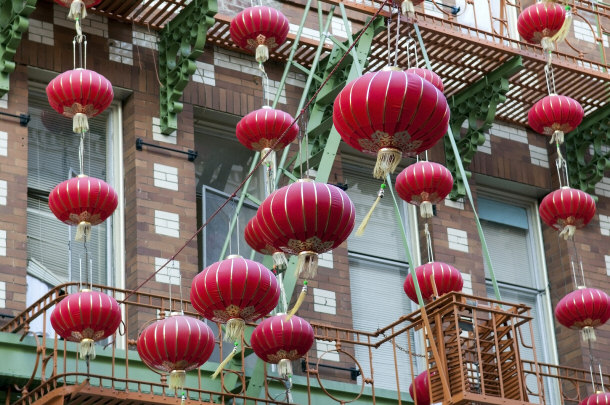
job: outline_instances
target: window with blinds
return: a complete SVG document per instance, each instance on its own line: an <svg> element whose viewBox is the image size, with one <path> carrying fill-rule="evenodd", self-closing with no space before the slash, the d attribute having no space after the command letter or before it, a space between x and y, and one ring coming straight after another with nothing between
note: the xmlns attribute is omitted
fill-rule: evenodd
<svg viewBox="0 0 610 405"><path fill-rule="evenodd" d="M92 227L91 239L85 244L74 241L75 229L58 221L48 208L48 194L57 184L79 174L79 136L72 132L72 120L60 115L49 106L45 93L41 90L31 89L29 95L29 112L31 120L28 126L28 177L27 232L28 273L50 285L66 282L91 279L93 283L107 284L111 282L108 269L109 249L110 244L108 240L111 227L111 218L99 225ZM87 175L109 181L107 177L107 143L108 123L111 113L107 111L89 120L90 131L87 135L85 143L84 171ZM89 276L86 272L86 256L90 261Z"/></svg>

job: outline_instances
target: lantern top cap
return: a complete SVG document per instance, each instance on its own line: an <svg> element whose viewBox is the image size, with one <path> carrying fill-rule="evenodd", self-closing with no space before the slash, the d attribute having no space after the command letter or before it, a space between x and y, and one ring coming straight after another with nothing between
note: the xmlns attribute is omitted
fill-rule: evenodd
<svg viewBox="0 0 610 405"><path fill-rule="evenodd" d="M237 259L242 258L242 256L238 254L231 254L226 257L226 260Z"/></svg>
<svg viewBox="0 0 610 405"><path fill-rule="evenodd" d="M183 316L184 314L184 312L182 311L171 311L169 315L170 317L175 316Z"/></svg>
<svg viewBox="0 0 610 405"><path fill-rule="evenodd" d="M272 107L268 105L264 105L263 107L262 105L262 109L273 109Z"/></svg>
<svg viewBox="0 0 610 405"><path fill-rule="evenodd" d="M92 292L92 290L88 288L84 288L79 291L81 292Z"/></svg>
<svg viewBox="0 0 610 405"><path fill-rule="evenodd" d="M583 285L579 286L577 286L577 289L580 290L586 289L587 287Z"/></svg>
<svg viewBox="0 0 610 405"><path fill-rule="evenodd" d="M301 178L303 179L299 179L296 181L302 183L307 182L314 182L314 180L309 178Z"/></svg>
<svg viewBox="0 0 610 405"><path fill-rule="evenodd" d="M381 70L384 71L402 71L404 70L397 66L386 66Z"/></svg>

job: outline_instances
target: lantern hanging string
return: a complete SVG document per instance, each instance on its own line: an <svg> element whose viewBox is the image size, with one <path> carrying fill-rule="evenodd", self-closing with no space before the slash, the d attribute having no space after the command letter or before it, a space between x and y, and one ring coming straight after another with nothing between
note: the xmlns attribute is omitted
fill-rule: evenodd
<svg viewBox="0 0 610 405"><path fill-rule="evenodd" d="M390 66L391 64L391 34L392 12L392 8L390 3L388 3L389 12L389 16L386 20L387 30L387 65Z"/></svg>
<svg viewBox="0 0 610 405"><path fill-rule="evenodd" d="M331 78L341 66L342 62L357 44L370 26L380 14L383 8L390 0L384 0L373 16L368 20L352 43L345 51L343 55L314 93L308 100L293 121L276 140L269 151L256 163L251 171L247 174L239 185L235 189L225 200L205 221L177 251L169 258L155 271L151 274L134 289L129 292L120 303L125 303L130 297L152 279L180 254L197 236L224 208L237 194L244 186L260 166L265 158L271 153L273 148L282 140L291 127L295 124L314 101Z"/></svg>
<svg viewBox="0 0 610 405"><path fill-rule="evenodd" d="M426 219L426 221L424 225L424 231L425 233L427 246L428 262L432 262L434 261L434 257L431 238L431 235L429 231L428 219Z"/></svg>
<svg viewBox="0 0 610 405"><path fill-rule="evenodd" d="M263 64L264 63L260 62L258 67L261 72L262 82L263 97L263 101L268 107L271 103L270 99L269 84L269 79Z"/></svg>
<svg viewBox="0 0 610 405"><path fill-rule="evenodd" d="M559 143L557 143L557 152L558 156L556 160L556 166L560 187L569 187L569 177L568 168L565 160L561 152Z"/></svg>
<svg viewBox="0 0 610 405"><path fill-rule="evenodd" d="M547 63L544 68L546 84L547 86L547 90L550 96L551 95L556 94L556 88L555 83L554 72L552 64L548 63Z"/></svg>
<svg viewBox="0 0 610 405"><path fill-rule="evenodd" d="M392 11L396 11L397 16L396 23L396 33L394 55L394 61L393 65L397 67L398 51L399 47L400 31L400 24L401 20L399 12L397 7L392 7Z"/></svg>
<svg viewBox="0 0 610 405"><path fill-rule="evenodd" d="M406 51L407 57L407 66L409 69L413 67L417 68L419 65L417 49L417 43L413 37L412 36L410 30L407 35L407 40L405 44L406 45L407 53ZM413 50L413 57L415 62L415 66L412 66L411 61L411 53Z"/></svg>
<svg viewBox="0 0 610 405"><path fill-rule="evenodd" d="M73 38L73 69L81 68L86 69L87 45L87 41L86 36L81 34L80 36L78 35ZM78 47L79 63L78 68L76 64L76 59L77 49Z"/></svg>

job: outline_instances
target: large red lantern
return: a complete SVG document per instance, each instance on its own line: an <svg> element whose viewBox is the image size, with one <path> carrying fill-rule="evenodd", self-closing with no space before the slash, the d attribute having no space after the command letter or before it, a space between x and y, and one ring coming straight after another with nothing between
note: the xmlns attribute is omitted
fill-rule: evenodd
<svg viewBox="0 0 610 405"><path fill-rule="evenodd" d="M49 193L49 208L59 220L69 225L77 226L76 240L89 240L91 226L100 224L112 214L118 205L118 197L114 189L101 179L80 175L60 183Z"/></svg>
<svg viewBox="0 0 610 405"><path fill-rule="evenodd" d="M453 178L449 170L441 164L427 161L420 161L405 168L396 178L396 190L399 197L411 204L420 206L421 217L428 218L433 217L433 205L443 201L446 196L451 192L453 185Z"/></svg>
<svg viewBox="0 0 610 405"><path fill-rule="evenodd" d="M264 255L268 255L272 256L274 264L273 269L277 272L286 270L287 264L287 260L285 254L280 250L275 248L265 241L262 236L261 231L259 228L256 215L247 223L244 232L244 239L252 249Z"/></svg>
<svg viewBox="0 0 610 405"><path fill-rule="evenodd" d="M566 19L566 12L563 6L557 3L550 1L542 1L528 7L518 16L517 27L519 33L523 39L530 43L537 44L541 44L545 51L549 51L553 49L553 41L559 39L557 36L564 26Z"/></svg>
<svg viewBox="0 0 610 405"><path fill-rule="evenodd" d="M610 319L610 297L604 292L598 289L592 288L578 287L580 288L568 294L560 300L555 309L555 316L558 322L567 328L576 329L582 329L584 340L595 340L594 328L604 324Z"/></svg>
<svg viewBox="0 0 610 405"><path fill-rule="evenodd" d="M214 350L215 340L212 330L203 322L195 318L174 313L170 317L156 321L145 328L137 339L137 350L143 362L150 368L163 372L170 373L169 384L169 389L179 389L184 387L186 376L186 372L198 368L208 360Z"/></svg>
<svg viewBox="0 0 610 405"><path fill-rule="evenodd" d="M579 405L610 405L610 393L604 392L598 392L586 398L579 403Z"/></svg>
<svg viewBox="0 0 610 405"><path fill-rule="evenodd" d="M416 405L430 405L431 401L430 399L429 382L429 374L428 369L418 375L411 384L409 388L409 393ZM415 394L417 397L416 399Z"/></svg>
<svg viewBox="0 0 610 405"><path fill-rule="evenodd" d="M266 106L261 109L253 111L242 118L238 123L236 127L236 136L240 143L250 149L265 153L272 149L276 151L282 150L296 138L299 132L299 126L293 123L294 119L291 115L285 112Z"/></svg>
<svg viewBox="0 0 610 405"><path fill-rule="evenodd" d="M93 71L85 69L77 69L67 71L57 76L50 82L46 89L48 100L52 108L62 115L73 119L73 131L77 133L82 133L89 130L88 117L96 116L106 109L111 103L113 99L113 91L111 83L103 76Z"/></svg>
<svg viewBox="0 0 610 405"><path fill-rule="evenodd" d="M292 366L291 362L304 356L310 349L314 342L314 333L313 329L309 323L296 315L287 320L286 314L280 314L263 320L253 331L251 337L251 346L256 355L265 362L273 364L278 364L278 372L281 378L285 378L292 375Z"/></svg>
<svg viewBox="0 0 610 405"><path fill-rule="evenodd" d="M337 97L333 109L333 120L335 127L345 142L356 149L377 155L377 162L373 173L376 178L384 178L395 170L403 155L416 155L432 147L447 132L449 120L449 109L445 96L434 85L417 75L403 71L397 68L387 68L381 71L368 73L347 84Z"/></svg>
<svg viewBox="0 0 610 405"><path fill-rule="evenodd" d="M564 141L564 134L573 130L582 122L584 115L584 110L578 102L570 97L553 94L545 97L534 104L528 113L528 122L533 130L541 134L552 136L551 143L555 141L560 144Z"/></svg>
<svg viewBox="0 0 610 405"><path fill-rule="evenodd" d="M444 86L440 77L436 73L431 70L426 69L422 68L410 68L406 70L407 73L411 73L419 76L426 80L435 86L439 91L444 92Z"/></svg>
<svg viewBox="0 0 610 405"><path fill-rule="evenodd" d="M463 287L463 279L459 270L452 266L442 262L430 262L420 266L415 269L415 271L423 300L428 301L434 296L441 296L449 292L460 292ZM408 297L417 304L418 301L417 296L412 276L409 272L406 278L403 288Z"/></svg>
<svg viewBox="0 0 610 405"><path fill-rule="evenodd" d="M121 313L118 302L112 297L102 292L87 290L71 294L62 299L55 307L50 317L51 324L56 333L66 340L79 343L80 357L94 359L95 355L94 342L104 339L114 334L121 321Z"/></svg>
<svg viewBox="0 0 610 405"><path fill-rule="evenodd" d="M298 272L308 278L314 277L317 270L317 260L318 254L326 252L335 248L345 241L353 229L355 220L355 212L354 205L344 191L335 186L303 179L277 190L266 198L260 206L257 212L257 222L265 241L274 247L287 253L299 256L299 262L297 266Z"/></svg>
<svg viewBox="0 0 610 405"><path fill-rule="evenodd" d="M235 341L240 339L245 326L245 322L253 322L266 315L277 306L280 294L280 289L276 279L272 272L259 263L233 254L226 259L215 263L207 267L193 279L190 295L192 306L205 318L216 322L227 323L225 339Z"/></svg>
<svg viewBox="0 0 610 405"><path fill-rule="evenodd" d="M584 227L589 223L595 214L596 209L594 200L591 196L583 191L567 187L563 187L545 196L540 205L539 212L542 220L548 225L560 231L560 236L563 236L566 240L573 237L576 229Z"/></svg>
<svg viewBox="0 0 610 405"><path fill-rule="evenodd" d="M230 25L230 35L232 39L240 48L254 51L256 60L261 63L269 59L269 51L274 49L285 42L289 31L289 23L286 17L277 9L265 6L255 6L244 9L232 19Z"/></svg>

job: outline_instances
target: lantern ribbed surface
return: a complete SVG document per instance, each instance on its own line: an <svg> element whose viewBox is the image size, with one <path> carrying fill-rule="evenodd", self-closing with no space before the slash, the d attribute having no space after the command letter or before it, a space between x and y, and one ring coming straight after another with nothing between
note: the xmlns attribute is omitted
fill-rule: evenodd
<svg viewBox="0 0 610 405"><path fill-rule="evenodd" d="M517 25L518 32L525 41L535 44L540 44L543 38L549 38L556 34L562 27L566 18L566 12L563 6L557 3L550 1L543 1L528 7L522 11L518 18Z"/></svg>
<svg viewBox="0 0 610 405"><path fill-rule="evenodd" d="M393 69L368 73L348 83L336 98L333 109L333 121L336 129L347 144L360 151L377 154L377 163L373 175L378 178L384 178L388 173L392 173L398 165L402 156L413 156L431 148L447 132L449 120L449 109L445 96L431 83L415 74Z"/></svg>
<svg viewBox="0 0 610 405"><path fill-rule="evenodd" d="M610 405L610 393L604 392L599 392L597 393L592 395L586 398L579 403L579 405Z"/></svg>
<svg viewBox="0 0 610 405"><path fill-rule="evenodd" d="M277 151L282 150L296 138L299 132L299 127L295 124L291 126L294 120L291 115L280 110L269 108L264 108L254 111L248 114L241 119L236 126L236 136L240 143L251 150L262 151L267 148Z"/></svg>
<svg viewBox="0 0 610 405"><path fill-rule="evenodd" d="M582 122L584 115L584 111L580 104L575 100L569 97L560 95L549 95L536 102L531 108L528 113L528 123L533 130L541 134L548 135L552 135L557 131L564 133L572 131Z"/></svg>
<svg viewBox="0 0 610 405"><path fill-rule="evenodd" d="M581 329L587 327L596 327L605 324L610 318L610 297L603 291L593 288L580 288L568 294L560 300L555 309L555 316L558 322L567 328L576 329Z"/></svg>
<svg viewBox="0 0 610 405"><path fill-rule="evenodd" d="M314 342L314 334L313 329L309 323L303 319L295 315L286 321L286 314L282 314L270 317L261 322L254 330L251 337L251 347L259 358L268 363L276 364L282 360L295 360L304 356L312 346Z"/></svg>
<svg viewBox="0 0 610 405"><path fill-rule="evenodd" d="M187 371L195 369L204 364L212 354L215 343L215 338L210 327L200 320L189 316L179 315L173 315L167 318L155 321L143 330L137 340L137 350L143 362L149 367L158 371L169 373L173 371Z"/></svg>
<svg viewBox="0 0 610 405"><path fill-rule="evenodd" d="M453 178L449 170L442 165L434 162L425 161L421 161L411 165L406 168L397 176L395 185L396 191L400 198L411 204L422 206L422 216L428 218L432 216L432 204L436 204L444 200L447 195L451 192L453 185Z"/></svg>
<svg viewBox="0 0 610 405"><path fill-rule="evenodd" d="M265 45L270 51L285 42L289 31L289 22L285 16L277 9L265 6L253 6L245 9L236 15L230 22L230 36L234 43L241 48L253 51L260 45Z"/></svg>
<svg viewBox="0 0 610 405"><path fill-rule="evenodd" d="M580 190L567 187L556 190L544 197L539 208L540 217L546 224L565 233L565 237L571 237L574 233L575 229L584 227L589 223L595 214L596 209L594 200L590 195Z"/></svg>
<svg viewBox="0 0 610 405"><path fill-rule="evenodd" d="M90 339L94 341L98 341L106 338L114 334L121 321L121 312L117 301L112 297L102 292L94 291L83 291L71 294L61 300L55 307L50 317L51 324L56 333L66 340L76 342L80 342L84 339Z"/></svg>
<svg viewBox="0 0 610 405"><path fill-rule="evenodd" d="M262 235L257 222L256 216L253 216L247 224L244 231L244 238L247 244L255 251L264 255L272 255L276 250L275 248L265 241L262 237Z"/></svg>
<svg viewBox="0 0 610 405"><path fill-rule="evenodd" d="M410 68L406 70L407 73L411 73L417 75L426 80L435 86L439 91L444 92L444 86L440 77L434 72L430 70L423 68Z"/></svg>
<svg viewBox="0 0 610 405"><path fill-rule="evenodd" d="M78 176L65 181L56 186L49 195L49 208L59 220L69 225L79 225L82 221L95 225L100 224L112 214L118 205L118 198L117 194L112 187L102 180L96 178L85 176Z"/></svg>
<svg viewBox="0 0 610 405"><path fill-rule="evenodd" d="M434 290L431 278L433 277L439 296L449 292L461 292L463 285L463 279L459 270L448 264L441 262L431 262L418 266L415 270L419 285L422 294L422 298L426 301L430 300L434 294ZM409 272L403 286L405 292L410 299L416 303L418 303L417 295L411 274Z"/></svg>
<svg viewBox="0 0 610 405"><path fill-rule="evenodd" d="M417 395L417 399L414 405L430 405L431 401L430 401L428 369L415 377L409 388L409 393L414 402L415 400L415 392Z"/></svg>
<svg viewBox="0 0 610 405"><path fill-rule="evenodd" d="M46 89L48 100L51 107L61 114L67 117L73 117L76 113L81 113L91 117L98 115L110 105L113 99L113 91L111 83L105 77L98 73L87 69L77 69L64 72L53 79L49 84Z"/></svg>

